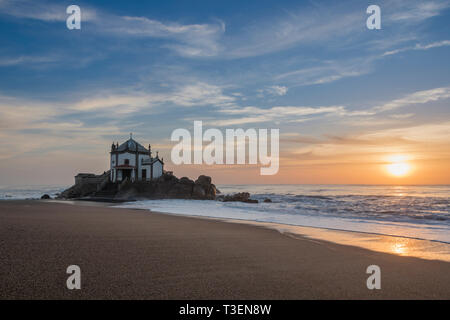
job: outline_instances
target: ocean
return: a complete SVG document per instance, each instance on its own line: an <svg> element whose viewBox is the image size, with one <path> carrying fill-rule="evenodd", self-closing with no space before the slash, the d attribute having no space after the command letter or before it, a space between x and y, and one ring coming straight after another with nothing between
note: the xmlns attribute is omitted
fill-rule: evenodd
<svg viewBox="0 0 450 320"><path fill-rule="evenodd" d="M194 200L151 200L123 203L119 207L137 208L176 214L282 224L292 226L315 227L336 230L362 232L375 234L396 236L450 243L450 186L392 186L370 185L218 185L223 195L238 192L250 192L253 199L261 200L259 204ZM0 186L0 199L37 199L46 193L53 197L57 193L63 191L67 186L30 186L12 187ZM263 203L266 198L272 199L272 203Z"/></svg>
<svg viewBox="0 0 450 320"><path fill-rule="evenodd" d="M54 198L58 192L59 193L68 188L68 186L62 185L37 185L15 186L4 186L0 185L0 200L8 200L31 199L40 199L42 195L47 194Z"/></svg>
<svg viewBox="0 0 450 320"><path fill-rule="evenodd" d="M450 243L450 186L411 186L325 185L222 185L217 187L224 194L239 192L251 192L251 198L259 200L259 204L193 200L149 200L123 204L122 207L138 208L170 213L274 223L298 226L315 227L347 231L354 231L438 241ZM263 203L266 198L272 199L272 203Z"/></svg>

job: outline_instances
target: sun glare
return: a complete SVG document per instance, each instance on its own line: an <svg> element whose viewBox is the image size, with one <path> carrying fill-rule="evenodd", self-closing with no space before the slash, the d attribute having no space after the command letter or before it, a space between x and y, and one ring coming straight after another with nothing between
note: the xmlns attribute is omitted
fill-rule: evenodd
<svg viewBox="0 0 450 320"><path fill-rule="evenodd" d="M411 168L409 164L405 161L407 157L401 156L393 156L390 161L391 163L386 166L388 172L392 175L398 177L402 177L408 174L409 173Z"/></svg>

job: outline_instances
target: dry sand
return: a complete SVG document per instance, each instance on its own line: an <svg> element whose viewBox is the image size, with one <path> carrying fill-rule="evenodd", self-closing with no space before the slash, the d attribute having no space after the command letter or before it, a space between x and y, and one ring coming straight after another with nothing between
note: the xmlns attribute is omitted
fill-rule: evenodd
<svg viewBox="0 0 450 320"><path fill-rule="evenodd" d="M295 239L272 230L249 225L162 214L147 211L35 201L0 201L0 299L299 299L450 299L450 263L404 257L304 238ZM368 290L366 286L366 267L373 264L380 265L382 275L381 290ZM67 290L66 285L66 268L70 265L80 265L82 290Z"/></svg>

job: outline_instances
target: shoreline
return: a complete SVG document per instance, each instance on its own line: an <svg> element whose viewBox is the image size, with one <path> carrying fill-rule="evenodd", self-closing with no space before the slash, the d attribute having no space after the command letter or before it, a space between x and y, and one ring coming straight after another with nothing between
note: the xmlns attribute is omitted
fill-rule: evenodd
<svg viewBox="0 0 450 320"><path fill-rule="evenodd" d="M450 262L450 243L437 240L432 240L402 236L390 235L358 231L334 229L330 228L306 226L256 221L241 219L232 219L209 217L188 215L176 214L164 212L156 212L158 213L179 216L183 216L201 219L208 219L215 220L227 223L234 223L261 227L276 231L283 235L296 236L342 245L351 246L378 252L402 256L418 258L428 260L434 260ZM446 252L440 254L436 252L431 252L416 248L412 248L412 244L409 243L409 250L416 250L414 253L406 252L404 247L396 248L403 250L403 252L399 252L395 250L388 250L383 246L376 243L385 242L410 242L413 241L419 243L435 243L437 247L444 249ZM372 242L372 245L369 245L363 241L357 241L361 239ZM336 237L341 234L343 237ZM139 210L146 210L144 209L136 209Z"/></svg>
<svg viewBox="0 0 450 320"><path fill-rule="evenodd" d="M343 245L353 246L374 251L431 260L437 260L450 262L450 243L446 241L425 239L417 237L387 234L372 232L348 230L342 229L291 224L274 222L259 221L244 219L228 218L200 215L187 214L161 211L152 211L151 209L127 207L121 207L121 204L111 203L111 207L140 210L184 217L189 217L201 219L208 219L230 223L237 223L262 227L274 230L282 234L291 234L296 236L309 237L316 240L325 241Z"/></svg>
<svg viewBox="0 0 450 320"><path fill-rule="evenodd" d="M342 245L352 246L378 252L392 254L429 260L437 260L446 262L450 262L450 243L438 240L432 240L415 237L395 235L371 232L347 230L321 227L298 225L283 223L269 222L230 218L224 218L209 216L176 213L160 211L154 211L150 209L127 207L121 207L121 205L128 202L113 202L89 200L59 200L55 199L47 200L34 199L29 201L36 201L86 206L102 206L117 209L121 209L140 210L148 212L171 215L176 216L219 221L227 223L235 223L271 229L283 234L305 237L321 241ZM22 201L20 200L3 200L6 201Z"/></svg>
<svg viewBox="0 0 450 320"><path fill-rule="evenodd" d="M151 211L88 205L53 203L49 201L1 201L0 206L0 248L4 256L0 263L0 274L6 275L1 279L0 298L7 299L450 299L450 263L388 254L299 236L293 237L272 229L250 225L161 213ZM70 291L65 288L67 265L78 264L82 271L82 290ZM382 271L382 290L368 290L366 268L372 264L379 265Z"/></svg>

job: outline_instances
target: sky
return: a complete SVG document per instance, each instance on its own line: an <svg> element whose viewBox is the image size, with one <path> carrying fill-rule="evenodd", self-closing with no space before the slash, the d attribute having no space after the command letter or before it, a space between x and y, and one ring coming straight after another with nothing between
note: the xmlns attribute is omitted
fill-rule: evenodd
<svg viewBox="0 0 450 320"><path fill-rule="evenodd" d="M71 184L77 172L99 173L109 169L109 152L112 141L124 142L133 131L133 137L145 146L150 143L165 161L165 168L180 176L196 177L200 174L211 175L215 183L384 184L450 184L450 0L415 1L266 1L80 1L0 0L0 185ZM169 158L174 143L169 138L176 128L192 129L195 120L202 120L204 129L275 128L280 129L280 167L277 175L261 176L258 165L174 165ZM367 6L377 4L381 10L381 30L369 30L366 26ZM81 30L68 30L66 7L73 4L81 7ZM408 166L408 174L397 176L388 170L397 159Z"/></svg>

